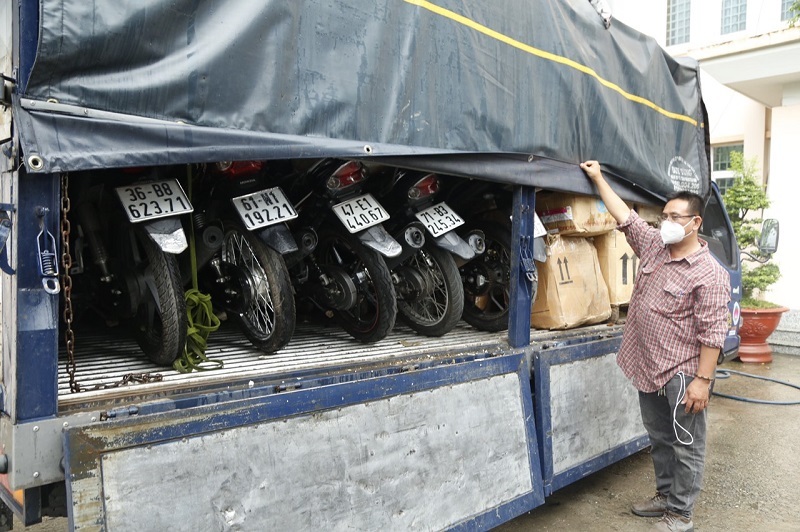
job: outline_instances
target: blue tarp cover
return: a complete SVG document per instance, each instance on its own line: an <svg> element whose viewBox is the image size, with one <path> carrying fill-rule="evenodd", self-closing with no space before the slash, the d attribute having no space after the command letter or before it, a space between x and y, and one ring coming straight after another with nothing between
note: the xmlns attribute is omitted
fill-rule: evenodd
<svg viewBox="0 0 800 532"><path fill-rule="evenodd" d="M15 100L16 117L26 162L35 154L43 160L42 173L99 168L273 158L355 157L478 178L578 192L590 191L576 163L591 158L600 160L628 196L662 197L680 188L707 195L710 184L704 115L697 62L671 58L655 41L615 20L609 30L588 0L433 0L297 0L122 0L89 3L84 0L43 0L39 1L38 44L32 69L24 73Z"/></svg>

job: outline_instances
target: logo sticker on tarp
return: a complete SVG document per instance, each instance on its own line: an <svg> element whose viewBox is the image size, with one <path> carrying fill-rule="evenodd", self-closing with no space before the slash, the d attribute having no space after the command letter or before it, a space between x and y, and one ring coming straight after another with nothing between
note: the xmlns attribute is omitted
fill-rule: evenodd
<svg viewBox="0 0 800 532"><path fill-rule="evenodd" d="M686 160L679 156L676 156L670 161L668 169L668 175L672 182L675 191L687 191L697 194L701 193L700 180L695 170Z"/></svg>

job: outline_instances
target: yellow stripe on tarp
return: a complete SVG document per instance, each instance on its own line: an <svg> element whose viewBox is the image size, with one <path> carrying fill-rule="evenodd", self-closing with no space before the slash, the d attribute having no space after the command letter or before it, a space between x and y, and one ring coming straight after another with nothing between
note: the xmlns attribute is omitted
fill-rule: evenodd
<svg viewBox="0 0 800 532"><path fill-rule="evenodd" d="M671 119L685 121L697 127L697 121L689 116L669 111L642 97L629 93L614 83L601 77L591 68L567 58L528 45L489 28L468 18L434 4L425 0L402 0L408 3L420 7L464 25L508 45L533 55L570 67L594 78L602 85L615 91L627 99L645 106Z"/></svg>

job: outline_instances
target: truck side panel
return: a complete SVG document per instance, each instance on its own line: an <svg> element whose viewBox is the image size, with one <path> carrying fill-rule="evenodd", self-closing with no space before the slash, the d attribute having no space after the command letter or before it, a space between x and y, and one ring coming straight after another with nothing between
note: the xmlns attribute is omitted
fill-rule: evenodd
<svg viewBox="0 0 800 532"><path fill-rule="evenodd" d="M541 453L546 495L635 452L649 444L639 413L637 392L618 368L615 359L622 338L617 335L606 339L587 341L534 351L535 399L538 429L542 437Z"/></svg>
<svg viewBox="0 0 800 532"><path fill-rule="evenodd" d="M283 393L263 398L168 413L70 429L65 434L68 492L72 500L72 526L118 530L164 530L178 523L186 530L242 528L262 531L268 522L289 530L353 528L367 530L443 529L461 525L482 528L494 526L543 502L528 367L525 355L509 355L395 375L378 379Z"/></svg>

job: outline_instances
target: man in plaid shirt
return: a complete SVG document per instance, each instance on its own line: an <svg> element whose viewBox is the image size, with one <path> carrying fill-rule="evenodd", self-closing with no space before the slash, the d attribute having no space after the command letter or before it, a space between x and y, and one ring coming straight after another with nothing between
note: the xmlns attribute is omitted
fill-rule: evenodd
<svg viewBox="0 0 800 532"><path fill-rule="evenodd" d="M597 188L601 197L640 260L621 347L617 359L618 365L638 390L642 420L650 438L656 481L656 496L632 507L633 514L648 517L662 517L653 530L666 531L693 531L692 511L701 486L704 466L706 434L706 412L718 356L726 334L730 283L728 274L710 253L706 242L698 238L704 212L704 201L699 195L685 192L677 193L663 208L660 230L651 227L624 203L603 178L598 161L587 161L580 166Z"/></svg>

